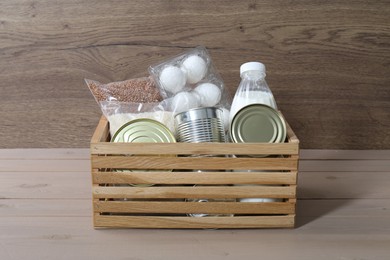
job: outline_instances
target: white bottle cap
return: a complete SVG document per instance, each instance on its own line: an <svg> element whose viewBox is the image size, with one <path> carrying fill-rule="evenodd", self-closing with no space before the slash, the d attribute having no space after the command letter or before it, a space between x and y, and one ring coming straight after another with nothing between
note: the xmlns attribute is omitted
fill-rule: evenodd
<svg viewBox="0 0 390 260"><path fill-rule="evenodd" d="M259 62L249 62L242 64L240 67L240 75L247 71L258 71L262 73L263 74L265 74L266 70L265 65Z"/></svg>

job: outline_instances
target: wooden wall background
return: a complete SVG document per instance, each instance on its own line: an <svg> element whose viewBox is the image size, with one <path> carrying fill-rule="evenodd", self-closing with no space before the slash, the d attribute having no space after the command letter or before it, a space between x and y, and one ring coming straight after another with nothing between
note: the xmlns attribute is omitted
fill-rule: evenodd
<svg viewBox="0 0 390 260"><path fill-rule="evenodd" d="M207 46L216 67L233 95L239 82L239 65L245 61L260 60L267 65L267 79L281 109L301 140L302 148L333 149L390 149L390 83L389 79L390 51L390 1L351 0L347 1L299 0L294 1L278 0L248 1L220 0L207 1L159 0L145 1L69 0L65 1L49 0L1 0L0 7L0 148L59 147L88 147L90 138L100 116L100 111L84 82L84 77L105 82L116 81L147 75L147 67L189 48L201 45Z"/></svg>

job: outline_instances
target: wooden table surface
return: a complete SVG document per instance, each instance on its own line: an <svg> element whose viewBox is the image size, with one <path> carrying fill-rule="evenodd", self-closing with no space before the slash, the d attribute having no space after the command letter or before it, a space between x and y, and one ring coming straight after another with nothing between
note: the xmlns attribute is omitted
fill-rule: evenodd
<svg viewBox="0 0 390 260"><path fill-rule="evenodd" d="M301 154L298 190L297 224L295 229L220 230L182 230L104 229L96 230L92 227L91 178L89 170L90 165L88 149L0 149L0 259L185 259L327 259L390 259L390 151L378 151L302 150Z"/></svg>

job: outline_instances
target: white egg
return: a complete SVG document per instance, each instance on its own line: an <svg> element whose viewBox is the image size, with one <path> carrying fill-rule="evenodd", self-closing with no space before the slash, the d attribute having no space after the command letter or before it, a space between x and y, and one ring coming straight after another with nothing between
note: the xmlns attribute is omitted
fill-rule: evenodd
<svg viewBox="0 0 390 260"><path fill-rule="evenodd" d="M186 77L182 70L179 68L175 66L169 66L165 68L164 68L160 74L159 80L160 79L161 84L164 89L165 90L173 94L175 94L182 90L184 88L186 81Z"/></svg>
<svg viewBox="0 0 390 260"><path fill-rule="evenodd" d="M182 70L185 71L188 83L193 84L197 83L205 77L207 69L207 65L204 59L196 55L191 55L184 60L181 67Z"/></svg>
<svg viewBox="0 0 390 260"><path fill-rule="evenodd" d="M219 103L219 102L221 98L221 91L219 87L214 84L210 83L202 83L193 90L200 96L200 99L201 105L206 107L209 106L214 106Z"/></svg>
<svg viewBox="0 0 390 260"><path fill-rule="evenodd" d="M186 111L190 109L199 107L200 105L199 99L198 99L196 95L190 92L178 92L174 97L171 104L171 109L176 113L178 113Z"/></svg>

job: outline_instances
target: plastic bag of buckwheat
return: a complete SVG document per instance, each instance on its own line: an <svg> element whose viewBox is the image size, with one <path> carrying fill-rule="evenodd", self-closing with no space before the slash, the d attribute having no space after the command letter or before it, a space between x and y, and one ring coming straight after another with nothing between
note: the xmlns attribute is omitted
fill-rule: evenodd
<svg viewBox="0 0 390 260"><path fill-rule="evenodd" d="M150 77L143 77L105 84L93 80L85 79L85 81L96 101L99 105L104 116L108 119L110 126L110 133L112 137L120 127L130 121L139 118L148 118L156 120L164 124L174 133L173 113L169 111L168 106L161 96L152 78Z"/></svg>
<svg viewBox="0 0 390 260"><path fill-rule="evenodd" d="M136 78L123 81L114 82L103 84L97 81L85 79L85 81L92 94L97 102L98 103L105 101L133 102L136 103L149 103L160 102L162 98L156 85L154 81L151 77L144 77L140 78Z"/></svg>

